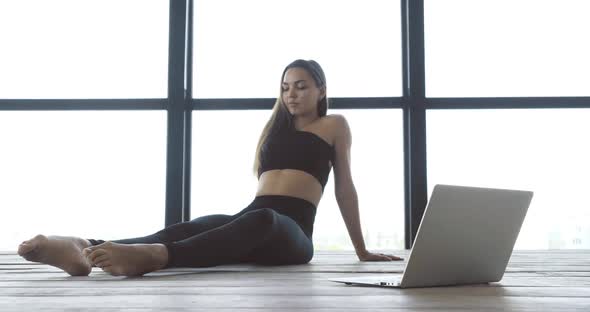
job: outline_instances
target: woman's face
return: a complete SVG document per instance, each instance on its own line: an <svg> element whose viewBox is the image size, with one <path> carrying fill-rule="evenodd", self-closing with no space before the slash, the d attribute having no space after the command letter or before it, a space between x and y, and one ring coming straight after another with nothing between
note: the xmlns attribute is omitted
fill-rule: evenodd
<svg viewBox="0 0 590 312"><path fill-rule="evenodd" d="M306 69L294 67L287 70L282 81L281 92L282 101L290 113L295 116L309 115L313 114L317 115L317 107L318 103L325 95L325 91L317 87L313 78Z"/></svg>

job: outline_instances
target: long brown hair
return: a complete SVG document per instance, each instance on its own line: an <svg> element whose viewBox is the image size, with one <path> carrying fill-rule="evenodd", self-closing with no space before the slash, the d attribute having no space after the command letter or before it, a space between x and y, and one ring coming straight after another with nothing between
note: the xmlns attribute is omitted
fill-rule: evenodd
<svg viewBox="0 0 590 312"><path fill-rule="evenodd" d="M260 166L260 153L265 149L265 145L268 139L273 136L278 135L286 131L294 130L293 117L284 104L282 100L282 88L279 96L275 102L270 119L266 124L261 133L256 149L253 171L254 175L258 175L258 170ZM325 75L320 65L315 60L306 60L298 59L286 66L281 76L281 84L288 69L295 68L304 68L313 78L315 83L318 88L326 88L326 80ZM318 103L317 109L319 117L326 116L329 104L327 95L325 95Z"/></svg>

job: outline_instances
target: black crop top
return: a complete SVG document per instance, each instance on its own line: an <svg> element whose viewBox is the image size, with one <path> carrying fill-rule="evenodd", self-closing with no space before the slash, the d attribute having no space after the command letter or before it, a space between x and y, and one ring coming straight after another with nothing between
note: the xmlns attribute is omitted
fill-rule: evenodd
<svg viewBox="0 0 590 312"><path fill-rule="evenodd" d="M260 166L258 170L258 178L265 171L276 169L292 169L301 170L314 176L320 182L323 191L330 173L334 158L334 147L314 133L305 131L290 131L284 134L268 138L261 150L260 157Z"/></svg>

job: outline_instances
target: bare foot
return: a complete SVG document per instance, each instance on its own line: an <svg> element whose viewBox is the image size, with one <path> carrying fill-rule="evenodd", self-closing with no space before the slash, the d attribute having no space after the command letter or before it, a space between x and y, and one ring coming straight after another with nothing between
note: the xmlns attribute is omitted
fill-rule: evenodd
<svg viewBox="0 0 590 312"><path fill-rule="evenodd" d="M91 264L114 276L140 276L144 274L164 268L168 261L168 251L164 244L121 244L110 242L105 243L84 249L83 253Z"/></svg>
<svg viewBox="0 0 590 312"><path fill-rule="evenodd" d="M87 240L75 237L51 236L47 237L43 235L38 235L20 244L18 248L18 254L22 257L29 261L42 263L57 267L63 270L73 276L86 276L90 274L91 270L91 265L82 254L83 249L91 245Z"/></svg>

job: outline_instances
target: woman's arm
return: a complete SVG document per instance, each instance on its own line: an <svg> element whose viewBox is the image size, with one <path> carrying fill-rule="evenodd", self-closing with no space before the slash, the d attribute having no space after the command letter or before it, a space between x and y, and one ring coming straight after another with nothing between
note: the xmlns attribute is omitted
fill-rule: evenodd
<svg viewBox="0 0 590 312"><path fill-rule="evenodd" d="M392 255L374 254L367 251L361 229L358 200L357 193L352 179L351 170L351 157L350 153L352 138L350 129L346 120L343 115L332 115L334 124L335 134L334 144L335 152L334 169L335 191L336 198L341 214L346 226L357 255L361 261L377 261L400 260L402 259Z"/></svg>

